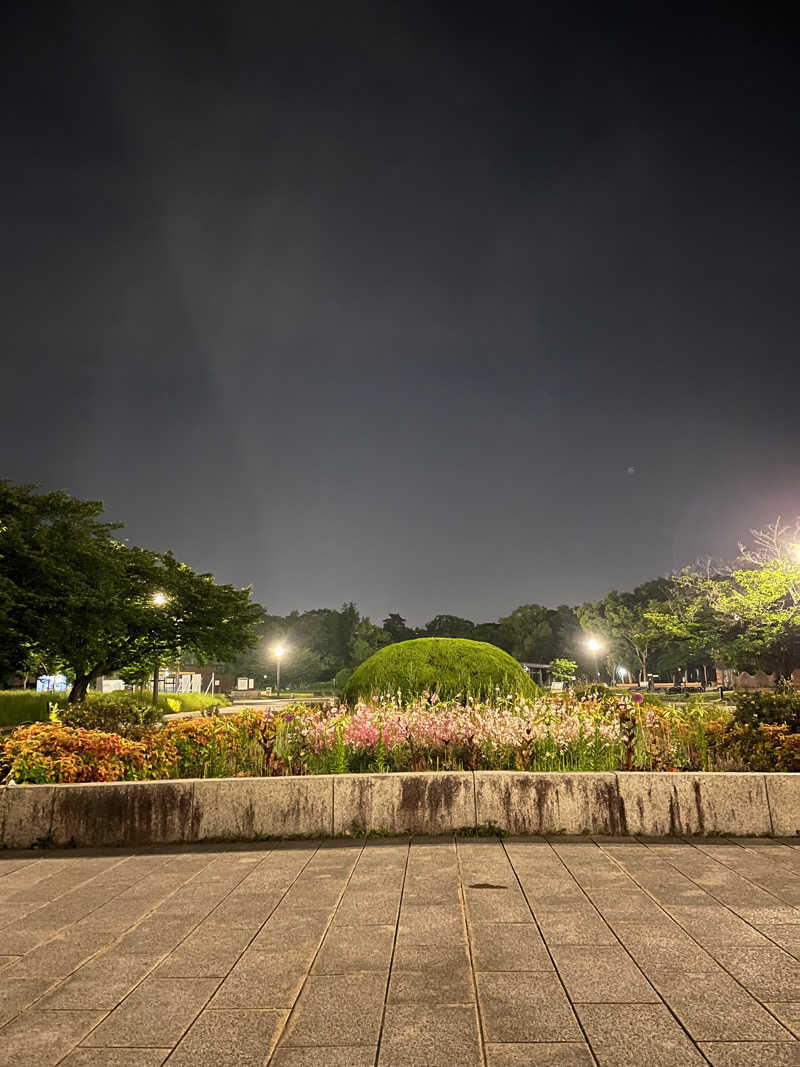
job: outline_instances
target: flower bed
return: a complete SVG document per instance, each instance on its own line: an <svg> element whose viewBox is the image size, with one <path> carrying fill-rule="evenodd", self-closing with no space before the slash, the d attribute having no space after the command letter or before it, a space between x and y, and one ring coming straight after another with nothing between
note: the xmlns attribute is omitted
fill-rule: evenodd
<svg viewBox="0 0 800 1067"><path fill-rule="evenodd" d="M494 701L440 701L434 696L405 703L389 699L357 704L354 708L297 704L279 712L242 711L228 716L203 717L167 723L132 739L97 730L69 728L57 722L39 723L15 731L0 745L0 779L22 783L121 781L166 778L197 778L445 770L592 771L637 770L719 770L800 771L800 736L785 725L733 721L730 714L700 703L669 708L608 694L580 699L568 693L532 699L498 696Z"/></svg>

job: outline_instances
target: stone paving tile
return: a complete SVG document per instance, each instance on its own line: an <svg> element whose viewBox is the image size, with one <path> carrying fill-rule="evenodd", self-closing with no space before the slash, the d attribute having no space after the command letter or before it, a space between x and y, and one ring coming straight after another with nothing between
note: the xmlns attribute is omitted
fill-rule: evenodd
<svg viewBox="0 0 800 1067"><path fill-rule="evenodd" d="M474 1006L455 1005L429 1006L415 1005L389 1005L387 1009L377 1067L451 1067L455 1062L461 1067L481 1067L482 1061L477 1019Z"/></svg>
<svg viewBox="0 0 800 1067"><path fill-rule="evenodd" d="M334 924L344 926L392 925L396 922L400 906L400 888L384 892L379 890L353 889L351 880L350 886L343 895L334 918Z"/></svg>
<svg viewBox="0 0 800 1067"><path fill-rule="evenodd" d="M700 1048L713 1067L798 1067L800 1063L800 1042L788 1043L728 1042L702 1043Z"/></svg>
<svg viewBox="0 0 800 1067"><path fill-rule="evenodd" d="M74 970L96 953L105 948L111 943L112 935L99 934L92 931L83 931L67 928L66 931L20 957L12 957L17 963L6 971L4 978L33 977L47 978L53 981L67 977Z"/></svg>
<svg viewBox="0 0 800 1067"><path fill-rule="evenodd" d="M313 951L288 950L267 952L253 948L245 952L222 983L212 999L210 1006L216 1009L290 1009L294 1003L305 979L314 955Z"/></svg>
<svg viewBox="0 0 800 1067"><path fill-rule="evenodd" d="M328 932L311 969L311 974L325 974L329 975L365 972L375 972L388 975L395 935L395 926L370 926L359 929L355 937L352 929L347 927L333 928Z"/></svg>
<svg viewBox="0 0 800 1067"><path fill-rule="evenodd" d="M698 945L676 924L670 922L656 926L638 921L613 922L613 931L644 973L651 969L689 971L718 970L718 964L712 956Z"/></svg>
<svg viewBox="0 0 800 1067"><path fill-rule="evenodd" d="M248 928L210 926L204 922L199 925L168 957L157 969L158 977L192 978L197 977L225 977L234 966L251 939L252 933Z"/></svg>
<svg viewBox="0 0 800 1067"><path fill-rule="evenodd" d="M435 973L470 965L466 938L454 943L442 944L435 942L417 941L411 938L407 939L398 937L392 964L392 972L429 970Z"/></svg>
<svg viewBox="0 0 800 1067"><path fill-rule="evenodd" d="M487 1067L593 1067L594 1061L588 1046L577 1042L566 1042L562 1043L548 1043L486 1044Z"/></svg>
<svg viewBox="0 0 800 1067"><path fill-rule="evenodd" d="M173 1046L178 1042L212 995L218 984L217 979L162 979L151 977L140 984L82 1043L90 1047L149 1046L160 1047Z"/></svg>
<svg viewBox="0 0 800 1067"><path fill-rule="evenodd" d="M658 1002L659 996L623 948L619 945L604 947L567 946L554 946L552 951L556 969L572 1002L624 1003L628 1004Z"/></svg>
<svg viewBox="0 0 800 1067"><path fill-rule="evenodd" d="M385 983L373 973L324 976L313 975L308 978L289 1021L282 1044L302 1046L349 1045L377 1045L384 1005Z"/></svg>
<svg viewBox="0 0 800 1067"><path fill-rule="evenodd" d="M765 1004L769 1011L778 1018L780 1022L790 1030L796 1037L800 1038L800 1002L770 1002Z"/></svg>
<svg viewBox="0 0 800 1067"><path fill-rule="evenodd" d="M158 957L141 955L122 955L112 951L94 958L76 971L43 999L40 1006L48 1010L64 1010L93 1009L110 1011L133 989L158 962Z"/></svg>
<svg viewBox="0 0 800 1067"><path fill-rule="evenodd" d="M493 972L476 974L478 997L486 1040L497 1043L574 1041L581 1039L581 1033L569 1002L555 973L537 972Z"/></svg>
<svg viewBox="0 0 800 1067"><path fill-rule="evenodd" d="M533 838L497 840L412 839L185 848L0 858L0 1063L153 1066L163 1063L266 1063L284 1067L404 1064L485 1063L486 1067L550 1064L648 1065L711 1062L725 1064L796 1063L800 1029L800 849L796 842Z"/></svg>
<svg viewBox="0 0 800 1067"><path fill-rule="evenodd" d="M598 913L587 902L572 906L559 904L543 905L535 904L533 911L547 945L583 945L588 946L617 945L618 941L613 932Z"/></svg>
<svg viewBox="0 0 800 1067"><path fill-rule="evenodd" d="M648 976L658 992L696 1041L775 1041L788 1040L793 1037L754 999L720 968L720 972L652 972Z"/></svg>
<svg viewBox="0 0 800 1067"><path fill-rule="evenodd" d="M180 1042L170 1058L169 1063L186 1067L217 1067L221 1064L233 1063L247 1067L262 1067L275 1045L283 1027L288 1013L268 1010L252 1010L238 1011L206 1010L201 1013Z"/></svg>
<svg viewBox="0 0 800 1067"><path fill-rule="evenodd" d="M627 1005L599 1004L578 1004L576 1009L589 1041L601 1067L679 1067L704 1064L703 1058L683 1030L663 1004L647 1004Z"/></svg>
<svg viewBox="0 0 800 1067"><path fill-rule="evenodd" d="M80 1047L75 1049L60 1063L60 1067L161 1067L172 1051L172 1048L119 1048L97 1049Z"/></svg>
<svg viewBox="0 0 800 1067"><path fill-rule="evenodd" d="M263 892L243 891L241 882L238 887L213 908L204 918L204 922L207 926L238 927L255 933L269 918L282 899L282 894L278 892Z"/></svg>
<svg viewBox="0 0 800 1067"><path fill-rule="evenodd" d="M193 916L183 917L175 915L152 915L130 928L114 942L117 952L133 955L139 954L148 955L163 955L170 952L191 932L197 921Z"/></svg>
<svg viewBox="0 0 800 1067"><path fill-rule="evenodd" d="M41 978L24 978L6 980L5 975L0 985L0 1026L10 1021L20 1012L44 994L51 984L49 980Z"/></svg>
<svg viewBox="0 0 800 1067"><path fill-rule="evenodd" d="M333 1067L374 1067L377 1049L369 1046L312 1047L296 1048L284 1046L276 1051L271 1061L271 1067Z"/></svg>
<svg viewBox="0 0 800 1067"><path fill-rule="evenodd" d="M0 1031L0 1067L53 1067L102 1019L102 1013L86 1011L47 1011L33 1010L20 1016Z"/></svg>
<svg viewBox="0 0 800 1067"><path fill-rule="evenodd" d="M470 923L469 937L475 971L526 971L553 970L553 964L540 933L534 924Z"/></svg>
<svg viewBox="0 0 800 1067"><path fill-rule="evenodd" d="M721 965L754 996L763 1001L800 1001L800 963L775 946L763 948L740 948L727 945L714 950L714 956Z"/></svg>
<svg viewBox="0 0 800 1067"><path fill-rule="evenodd" d="M475 988L472 971L468 966L444 971L393 971L389 987L388 1004L466 1004L475 1002Z"/></svg>

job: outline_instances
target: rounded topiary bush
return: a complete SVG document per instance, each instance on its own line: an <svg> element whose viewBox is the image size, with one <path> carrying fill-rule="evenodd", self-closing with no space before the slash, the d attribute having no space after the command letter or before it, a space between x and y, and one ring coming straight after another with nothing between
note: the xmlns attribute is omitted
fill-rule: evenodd
<svg viewBox="0 0 800 1067"><path fill-rule="evenodd" d="M404 700L430 692L445 700L465 695L484 700L494 695L498 686L502 696L512 694L535 695L538 689L518 662L506 652L488 643L464 639L444 638L420 638L393 644L380 650L355 669L344 688L342 698L348 704L379 695L399 693Z"/></svg>

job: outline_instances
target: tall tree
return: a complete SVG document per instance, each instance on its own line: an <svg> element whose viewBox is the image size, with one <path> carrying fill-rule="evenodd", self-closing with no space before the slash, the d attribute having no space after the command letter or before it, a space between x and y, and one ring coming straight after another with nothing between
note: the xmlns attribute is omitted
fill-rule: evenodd
<svg viewBox="0 0 800 1067"><path fill-rule="evenodd" d="M423 635L427 637L474 638L476 629L475 623L468 619L446 614L441 614L436 616L426 624L422 631Z"/></svg>
<svg viewBox="0 0 800 1067"><path fill-rule="evenodd" d="M631 592L610 591L601 601L583 605L577 609L577 615L587 634L601 634L605 640L606 648L610 654L609 669L612 679L615 665L636 666L642 684L646 684L650 657L664 640L663 630L652 621L651 614L660 610L668 599L671 588L671 579L656 579L638 586Z"/></svg>
<svg viewBox="0 0 800 1067"><path fill-rule="evenodd" d="M199 661L230 659L254 640L255 626L264 611L251 601L250 590L216 584L211 574L197 574L170 553L156 553L124 544L112 536L120 526L101 522L102 504L77 500L63 493L37 494L31 486L14 487L5 482L0 483L0 571L11 638L19 662L34 649L42 656L69 669L75 675L70 700L81 700L94 678L126 669L136 672L187 653Z"/></svg>
<svg viewBox="0 0 800 1067"><path fill-rule="evenodd" d="M416 636L415 632L407 626L406 620L397 613L390 613L383 621L382 626L389 638L389 643L394 643L408 640Z"/></svg>
<svg viewBox="0 0 800 1067"><path fill-rule="evenodd" d="M555 644L551 613L547 608L537 604L528 604L517 607L510 615L499 620L499 625L512 655L522 662L550 663L557 651Z"/></svg>

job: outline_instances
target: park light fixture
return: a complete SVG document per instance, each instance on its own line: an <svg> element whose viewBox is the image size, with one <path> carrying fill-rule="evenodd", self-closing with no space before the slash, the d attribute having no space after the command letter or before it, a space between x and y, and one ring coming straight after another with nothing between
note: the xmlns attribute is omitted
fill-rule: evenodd
<svg viewBox="0 0 800 1067"><path fill-rule="evenodd" d="M593 656L595 671L595 675L598 679L600 675L598 660L598 653L604 647L601 641L594 637L590 637L586 642L586 646Z"/></svg>
<svg viewBox="0 0 800 1067"><path fill-rule="evenodd" d="M151 603L156 607L161 608L166 606L169 600L168 596L164 591L159 591L152 594L151 599Z"/></svg>
<svg viewBox="0 0 800 1067"><path fill-rule="evenodd" d="M286 650L285 646L279 642L272 650L276 658L276 687L277 697L280 698L280 678L281 658L284 654Z"/></svg>

